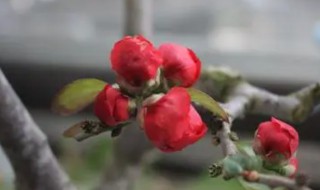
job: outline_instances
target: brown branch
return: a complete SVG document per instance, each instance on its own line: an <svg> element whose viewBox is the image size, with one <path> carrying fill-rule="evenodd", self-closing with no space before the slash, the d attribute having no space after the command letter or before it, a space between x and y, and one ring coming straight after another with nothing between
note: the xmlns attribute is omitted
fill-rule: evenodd
<svg viewBox="0 0 320 190"><path fill-rule="evenodd" d="M74 190L75 188L70 182L68 177L60 167L49 147L47 138L35 123L26 109L8 82L0 68L0 138L0 142L12 165L15 173L16 181L16 189L19 190Z"/></svg>
<svg viewBox="0 0 320 190"><path fill-rule="evenodd" d="M302 175L298 175L295 179L291 179L286 177L279 176L266 174L262 174L255 171L250 171L252 172L245 172L242 174L245 180L249 182L251 182L260 183L268 186L272 188L280 187L284 187L290 190L311 190L310 188L306 186L306 176ZM298 178L303 178L302 180Z"/></svg>
<svg viewBox="0 0 320 190"><path fill-rule="evenodd" d="M294 122L300 122L306 119L313 111L320 101L320 83L314 84L286 96L283 96L272 93L254 86L245 81L238 73L230 69L227 69L223 67L212 67L202 74L202 80L205 84L214 86L217 89L208 88L216 92L212 94L218 94L226 101L221 105L229 115L230 123L224 123L216 135L220 138L222 150L225 156L233 154L236 152L235 147L229 137L230 132L233 120L244 117L249 114L257 114L272 115L279 118Z"/></svg>
<svg viewBox="0 0 320 190"><path fill-rule="evenodd" d="M233 120L243 117L250 113L270 115L295 122L300 122L304 120L309 116L320 101L320 83L315 84L307 87L294 93L284 96L277 95L275 94L253 86L244 80L236 72L226 69L216 68L212 68L203 74L203 78L207 83L216 85L220 91L213 93L223 96L227 101L221 105L229 115L229 119L230 123L222 123L222 127L217 131L216 135L219 139L222 151L225 157L233 155L237 153L237 149L234 143L230 137L231 128ZM248 181L261 183L273 187L279 187L277 186L285 187L292 190L311 190L304 185L299 185L296 180L288 179L290 178L274 175L260 174L256 172L256 180L248 180Z"/></svg>

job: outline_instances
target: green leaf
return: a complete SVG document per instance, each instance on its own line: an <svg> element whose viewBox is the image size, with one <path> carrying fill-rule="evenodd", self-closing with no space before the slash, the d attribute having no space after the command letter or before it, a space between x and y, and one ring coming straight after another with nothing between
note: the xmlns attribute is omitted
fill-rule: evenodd
<svg viewBox="0 0 320 190"><path fill-rule="evenodd" d="M52 110L57 113L65 116L73 114L81 110L93 102L98 93L103 89L106 84L105 82L97 79L91 78L87 78L85 79L81 79L74 81L71 83L65 86L56 96L53 102L52 106Z"/></svg>
<svg viewBox="0 0 320 190"><path fill-rule="evenodd" d="M238 141L236 144L238 150L242 153L246 155L251 157L255 157L256 155L253 150L252 147L252 143L247 141Z"/></svg>
<svg viewBox="0 0 320 190"><path fill-rule="evenodd" d="M238 163L231 157L226 157L223 161L223 167L225 174L227 174L229 176L236 176L241 174L242 171L243 173L243 167Z"/></svg>
<svg viewBox="0 0 320 190"><path fill-rule="evenodd" d="M250 170L262 171L263 169L262 167L263 163L260 157L256 155L252 148L251 143L244 141L240 141L242 142L237 142L236 145L239 152L239 154L243 155L245 159L240 159L243 160L245 165L245 169Z"/></svg>
<svg viewBox="0 0 320 190"><path fill-rule="evenodd" d="M99 121L91 121L85 120L87 121L82 121L75 124L71 126L71 127L64 131L63 136L69 138L73 138L77 140L77 141L81 141L86 140L86 139L100 134L109 131L111 131L112 138L113 137L120 135L121 131L121 129L131 123L130 121L124 122L114 126L108 126L105 124Z"/></svg>
<svg viewBox="0 0 320 190"><path fill-rule="evenodd" d="M211 97L207 94L201 91L194 88L188 88L187 90L190 96L192 101L200 105L211 112L212 112L213 115L223 120L228 122L228 115L220 105Z"/></svg>

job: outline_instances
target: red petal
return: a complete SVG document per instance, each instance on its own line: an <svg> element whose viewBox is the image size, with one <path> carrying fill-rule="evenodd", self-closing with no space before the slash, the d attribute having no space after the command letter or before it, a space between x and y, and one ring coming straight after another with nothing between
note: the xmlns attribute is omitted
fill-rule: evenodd
<svg viewBox="0 0 320 190"><path fill-rule="evenodd" d="M167 79L179 84L180 86L187 87L191 86L196 82L200 75L201 63L192 50L180 45L172 43L166 43L159 46L159 50L163 58L164 74Z"/></svg>

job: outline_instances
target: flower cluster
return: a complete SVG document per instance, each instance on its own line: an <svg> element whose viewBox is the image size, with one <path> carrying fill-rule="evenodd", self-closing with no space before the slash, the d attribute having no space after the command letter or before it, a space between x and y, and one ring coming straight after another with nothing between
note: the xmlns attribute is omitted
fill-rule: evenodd
<svg viewBox="0 0 320 190"><path fill-rule="evenodd" d="M201 91L190 87L196 83L200 75L201 62L195 53L190 49L181 45L172 43L165 43L157 47L143 37L139 36L127 36L115 43L110 55L111 68L116 73L116 83L111 85L107 84L103 81L91 78L77 80L64 87L54 101L53 109L64 115L73 114L94 102L94 112L100 121L83 121L74 125L64 132L65 137L73 137L79 141L106 131L111 131L112 138L119 135L124 127L134 119L139 121L140 127L154 146L164 152L173 152L181 150L202 138L206 133L208 129L199 114L193 106L192 101L206 110L206 116L211 116L208 124L214 139L214 143L221 143L225 158L210 167L210 176L215 177L222 175L226 179L242 176L250 182L256 182L261 177L260 173L268 173L272 172L289 177L295 177L298 167L298 160L296 156L299 140L298 132L287 123L274 118L269 121L260 123L254 136L252 147L240 143L236 146L233 141L239 140L230 129L233 120L243 112L250 112L242 102L232 101L239 109L237 114L232 114L232 108L229 115L213 98ZM244 80L234 81L239 79L238 74L230 85L235 88L241 84L247 84ZM217 76L226 77L220 72L216 72ZM234 94L228 94L226 99L230 98ZM223 107L229 107L229 103L225 103ZM249 94L248 101L252 100ZM270 176L264 176L271 180Z"/></svg>
<svg viewBox="0 0 320 190"><path fill-rule="evenodd" d="M272 118L271 121L267 121L260 124L255 134L253 145L253 150L257 153L255 154L261 155L263 159L267 164L272 165L291 165L290 170L289 176L294 176L298 167L298 160L295 158L299 142L299 137L297 131L291 126L286 123L279 120L275 118Z"/></svg>
<svg viewBox="0 0 320 190"><path fill-rule="evenodd" d="M190 96L185 88L192 86L199 78L201 67L201 62L193 51L181 45L170 43L161 44L159 48L154 47L153 44L142 36L128 36L115 43L110 56L111 65L117 76L117 85L106 85L96 98L94 106L94 112L99 119L110 127L114 127L118 124L129 120L133 111L137 109L139 119L141 124L141 128L145 131L146 135L154 145L164 152L171 152L180 150L195 142L205 135L207 128L200 116L192 105Z"/></svg>

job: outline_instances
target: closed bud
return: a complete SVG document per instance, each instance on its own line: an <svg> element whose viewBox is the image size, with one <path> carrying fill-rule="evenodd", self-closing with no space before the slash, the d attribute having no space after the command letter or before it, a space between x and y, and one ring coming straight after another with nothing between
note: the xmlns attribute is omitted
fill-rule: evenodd
<svg viewBox="0 0 320 190"><path fill-rule="evenodd" d="M201 63L199 59L196 55L192 50L181 45L176 44L172 43L167 43L160 45L159 50L163 58L163 69L165 78L172 84L176 86L189 87L193 85L198 79L200 75Z"/></svg>
<svg viewBox="0 0 320 190"><path fill-rule="evenodd" d="M114 126L129 119L130 115L129 98L122 94L119 90L115 88L110 85L106 85L104 89L99 93L95 100L94 105L94 112L97 117L104 123L110 126Z"/></svg>
<svg viewBox="0 0 320 190"><path fill-rule="evenodd" d="M270 163L277 164L285 163L294 155L297 150L299 142L299 137L297 131L292 127L288 124L272 117L271 121L264 122L260 124L256 132L253 144L253 148L257 155L261 155L264 160Z"/></svg>
<svg viewBox="0 0 320 190"><path fill-rule="evenodd" d="M132 87L138 88L142 86L149 81L155 79L157 75L158 70L162 63L162 58L158 50L154 47L152 43L143 37L139 35L137 36L127 36L122 39L115 44L111 52L110 56L112 68L117 74L121 84L126 84Z"/></svg>
<svg viewBox="0 0 320 190"><path fill-rule="evenodd" d="M143 128L147 136L152 143L161 150L165 152L172 152L181 150L187 146L194 143L204 136L207 130L206 126L199 115L191 104L190 96L184 88L178 87L174 87L166 95L156 95L146 99L143 103L143 107L139 112L139 117L143 124Z"/></svg>

